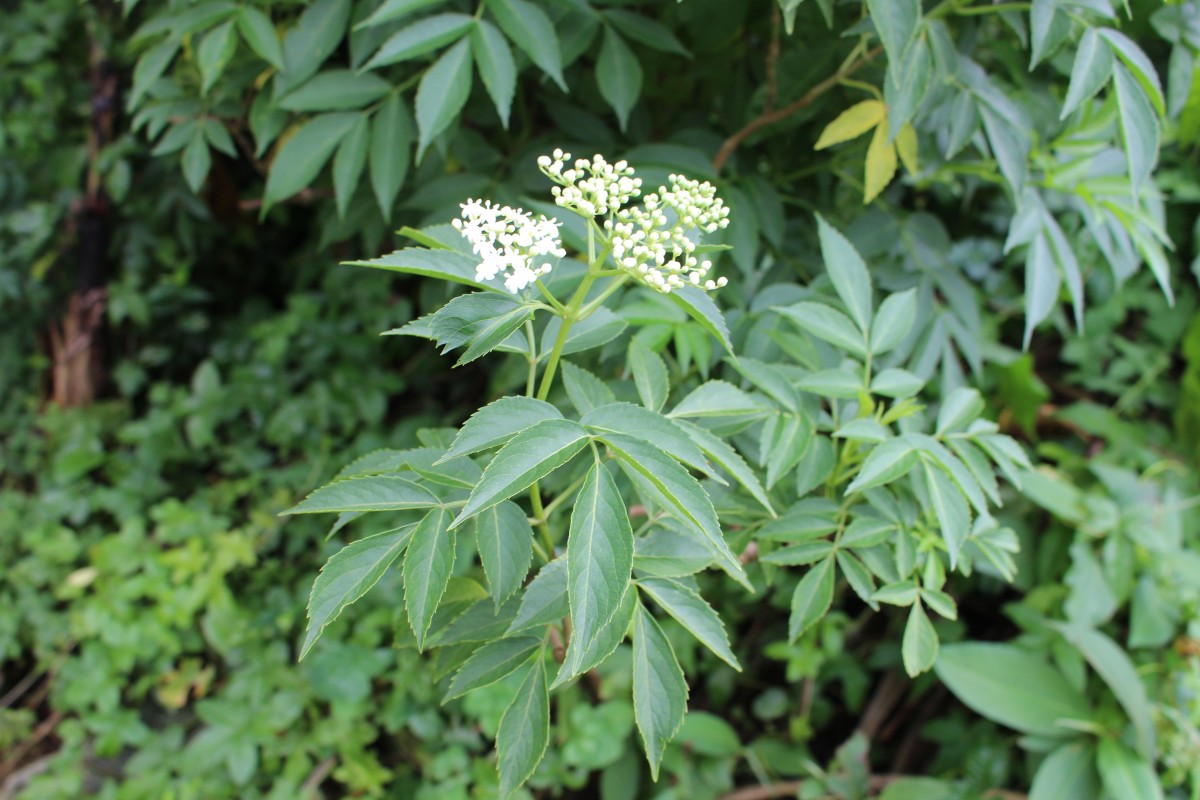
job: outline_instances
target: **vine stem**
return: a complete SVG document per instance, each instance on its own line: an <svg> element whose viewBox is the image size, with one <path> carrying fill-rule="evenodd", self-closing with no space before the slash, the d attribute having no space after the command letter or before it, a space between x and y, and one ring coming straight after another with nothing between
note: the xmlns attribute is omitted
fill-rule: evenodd
<svg viewBox="0 0 1200 800"><path fill-rule="evenodd" d="M809 106L820 97L867 64L883 51L882 46L876 46L852 62L842 67L835 73L809 90L804 96L783 107L773 111L766 111L725 140L713 161L714 172L720 172L728 160L745 139L762 128L786 118Z"/></svg>

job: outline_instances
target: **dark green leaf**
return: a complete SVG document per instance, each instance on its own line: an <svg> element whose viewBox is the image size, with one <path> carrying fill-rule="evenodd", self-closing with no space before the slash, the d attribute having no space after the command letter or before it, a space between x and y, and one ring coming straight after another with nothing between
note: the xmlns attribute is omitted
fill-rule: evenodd
<svg viewBox="0 0 1200 800"><path fill-rule="evenodd" d="M263 212L276 203L288 198L310 185L330 158L342 139L359 120L360 114L340 112L317 115L306 122L284 141L277 151L266 184L263 201Z"/></svg>
<svg viewBox="0 0 1200 800"><path fill-rule="evenodd" d="M436 509L429 512L417 526L413 533L405 555L403 566L404 596L405 606L418 649L423 649L431 621L450 578L455 559L456 543L447 531L450 514L444 509Z"/></svg>
<svg viewBox="0 0 1200 800"><path fill-rule="evenodd" d="M567 88L562 71L562 58L558 37L550 20L540 8L528 0L491 0L487 6L506 35L516 45L565 92Z"/></svg>
<svg viewBox="0 0 1200 800"><path fill-rule="evenodd" d="M1073 64L1069 85L1060 118L1064 118L1082 103L1092 98L1108 81L1112 74L1113 58L1111 50L1101 39L1095 28L1088 27L1081 38Z"/></svg>
<svg viewBox="0 0 1200 800"><path fill-rule="evenodd" d="M643 75L639 61L619 34L611 27L606 27L602 46L599 55L596 68L596 77L600 92L604 98L615 111L622 131L626 129L629 116L641 93Z"/></svg>
<svg viewBox="0 0 1200 800"><path fill-rule="evenodd" d="M834 558L830 557L821 561L815 566L809 569L797 585L792 598L788 629L788 640L793 643L806 631L823 617L832 603L835 573L834 568Z"/></svg>
<svg viewBox="0 0 1200 800"><path fill-rule="evenodd" d="M548 623L561 621L569 612L567 588L567 558L559 557L542 568L526 589L515 617L508 631L517 632Z"/></svg>
<svg viewBox="0 0 1200 800"><path fill-rule="evenodd" d="M628 365L643 405L652 411L660 411L667 399L669 389L669 382L666 364L660 355L652 350L639 337L634 337L630 342L627 355Z"/></svg>
<svg viewBox="0 0 1200 800"><path fill-rule="evenodd" d="M633 560L633 533L626 507L614 480L604 464L597 461L589 471L575 501L567 544L568 596L574 635L589 642L612 617L620 604L630 580Z"/></svg>
<svg viewBox="0 0 1200 800"><path fill-rule="evenodd" d="M544 665L539 658L534 665L501 719L496 736L500 782L499 800L507 800L533 773L542 759L549 741L550 712Z"/></svg>
<svg viewBox="0 0 1200 800"><path fill-rule="evenodd" d="M669 642L656 621L645 608L639 604L634 619L633 650L633 693L636 723L641 735L653 779L657 780L660 765L667 745L682 725L687 706L688 689L684 676Z"/></svg>
<svg viewBox="0 0 1200 800"><path fill-rule="evenodd" d="M464 38L443 53L425 73L418 87L415 104L415 115L419 133L417 153L418 161L432 141L450 126L466 103L471 87L471 57L469 40Z"/></svg>
<svg viewBox="0 0 1200 800"><path fill-rule="evenodd" d="M392 93L383 101L373 117L371 128L369 176L383 219L390 219L396 196L407 175L410 164L414 132L414 122L407 106L398 93Z"/></svg>
<svg viewBox="0 0 1200 800"><path fill-rule="evenodd" d="M287 514L347 512L393 511L426 508L440 504L439 499L424 487L404 478L385 476L373 476L333 482L316 490L303 501L282 513Z"/></svg>
<svg viewBox="0 0 1200 800"><path fill-rule="evenodd" d="M498 29L486 20L476 20L470 34L472 50L479 74L494 104L504 127L508 127L512 103L516 88L517 74L516 65L507 42Z"/></svg>
<svg viewBox="0 0 1200 800"><path fill-rule="evenodd" d="M333 179L337 208L339 217L344 217L350 201L357 188L366 162L368 135L368 118L362 114L358 121L345 136L334 158L333 167Z"/></svg>
<svg viewBox="0 0 1200 800"><path fill-rule="evenodd" d="M910 677L914 677L932 668L937 658L939 642L937 634L920 603L914 603L911 607L902 642L902 656L906 672Z"/></svg>
<svg viewBox="0 0 1200 800"><path fill-rule="evenodd" d="M476 518L476 543L492 597L497 608L521 586L529 569L532 557L533 531L523 510L512 502L504 502L480 513Z"/></svg>
<svg viewBox="0 0 1200 800"><path fill-rule="evenodd" d="M721 618L699 594L681 582L665 578L646 578L638 581L638 585L660 606L712 652L735 669L741 672L741 666L729 645L728 635Z"/></svg>
<svg viewBox="0 0 1200 800"><path fill-rule="evenodd" d="M473 690L491 685L506 677L529 661L542 644L539 638L527 636L519 636L490 642L476 650L457 672L442 702L446 702Z"/></svg>
<svg viewBox="0 0 1200 800"><path fill-rule="evenodd" d="M277 69L281 70L285 68L284 52L276 30L269 17L259 9L252 6L238 6L236 20L241 36L254 52Z"/></svg>
<svg viewBox="0 0 1200 800"><path fill-rule="evenodd" d="M572 404L581 415L586 414L597 407L614 403L615 397L610 389L596 376L584 369L563 360L560 365L565 390Z"/></svg>
<svg viewBox="0 0 1200 800"><path fill-rule="evenodd" d="M358 73L348 70L329 70L319 73L304 84L279 100L279 107L294 111L327 111L359 109L380 99L390 91L390 83L373 73Z"/></svg>
<svg viewBox="0 0 1200 800"><path fill-rule="evenodd" d="M365 65L364 69L374 69L425 55L439 49L448 44L463 39L474 27L474 19L469 15L458 13L443 13L434 15L402 28L385 41L369 62Z"/></svg>

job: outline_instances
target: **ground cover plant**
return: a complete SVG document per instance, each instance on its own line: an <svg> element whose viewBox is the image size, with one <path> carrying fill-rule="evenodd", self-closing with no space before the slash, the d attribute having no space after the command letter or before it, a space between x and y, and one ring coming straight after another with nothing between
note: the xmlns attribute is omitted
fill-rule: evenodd
<svg viewBox="0 0 1200 800"><path fill-rule="evenodd" d="M132 0L83 4L54 0L0 11L0 312L4 318L0 509L0 797L272 797L1189 798L1200 792L1197 513L1197 339L1194 246L1200 9L1194 2L713 0L318 0L311 2Z"/></svg>

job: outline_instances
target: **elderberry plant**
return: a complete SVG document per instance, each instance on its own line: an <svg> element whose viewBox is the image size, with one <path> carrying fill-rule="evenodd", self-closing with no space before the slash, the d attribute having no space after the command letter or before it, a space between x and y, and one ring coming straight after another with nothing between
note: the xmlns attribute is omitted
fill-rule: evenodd
<svg viewBox="0 0 1200 800"><path fill-rule="evenodd" d="M742 319L752 353L736 355L726 320L708 293L726 285L707 256L720 250L702 239L728 224L729 212L711 185L675 175L647 195L629 163L555 153L539 160L558 207L581 226L484 200L467 200L454 224L405 233L420 244L360 265L450 280L474 289L397 331L462 351L459 365L493 352L512 354L525 364L525 393L490 401L451 433L426 431L419 449L378 451L353 462L289 513L340 513L334 532L365 513L382 514L386 530L351 543L329 560L314 583L301 658L345 608L368 592L401 557L405 638L458 668L444 679L446 702L507 679L517 688L496 732L500 796L505 799L533 776L549 744L551 697L595 698L595 674L620 652L626 654L635 719L653 779L687 711L688 685L671 632L676 625L736 671L744 644L700 593L697 575L714 566L751 605L790 598L789 640L804 637L834 604L840 576L863 603L907 607L902 662L913 676L934 666L939 640L927 610L953 620L956 602L944 591L947 572L981 570L1011 580L1017 538L990 516L1001 499L996 470L1014 483L1029 465L1021 448L982 417L983 400L973 389L952 392L932 416L919 401L924 381L908 369L920 303L914 289L892 295L876 305L869 271L851 244L822 218L817 221L832 297L815 287L786 304L752 309ZM603 378L566 358L614 346L628 354L621 374ZM724 362L713 363L711 338L727 351ZM681 335L673 319L703 333Z"/></svg>

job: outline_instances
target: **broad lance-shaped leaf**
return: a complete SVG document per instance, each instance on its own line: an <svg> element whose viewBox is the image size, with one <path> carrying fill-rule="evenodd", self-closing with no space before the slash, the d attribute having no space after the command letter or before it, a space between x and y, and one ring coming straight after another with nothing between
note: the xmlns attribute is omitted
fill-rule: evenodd
<svg viewBox="0 0 1200 800"><path fill-rule="evenodd" d="M504 37L497 28L485 20L475 20L475 25L470 34L473 55L481 78L496 108L504 128L508 127L512 103L516 88L517 74L516 65L511 51Z"/></svg>
<svg viewBox="0 0 1200 800"><path fill-rule="evenodd" d="M398 511L433 507L440 504L440 500L425 487L404 478L388 476L371 476L333 482L317 489L302 502L282 513L291 514L344 512Z"/></svg>
<svg viewBox="0 0 1200 800"><path fill-rule="evenodd" d="M937 658L939 642L938 637L920 602L912 604L902 640L902 656L906 672L910 677L914 677L932 668Z"/></svg>
<svg viewBox="0 0 1200 800"><path fill-rule="evenodd" d="M500 799L505 800L532 775L543 756L549 741L550 710L545 671L542 661L538 659L519 688L514 699L502 716L496 736L500 785Z"/></svg>
<svg viewBox="0 0 1200 800"><path fill-rule="evenodd" d="M833 308L822 303L802 302L791 306L772 309L792 321L805 331L854 355L865 357L867 351L865 337L863 333L848 316Z"/></svg>
<svg viewBox="0 0 1200 800"><path fill-rule="evenodd" d="M466 504L451 526L456 527L481 511L511 497L570 461L588 443L588 434L578 423L563 419L549 419L535 424L512 438L496 455L488 465Z"/></svg>
<svg viewBox="0 0 1200 800"><path fill-rule="evenodd" d="M408 542L416 526L410 525L398 529L374 535L350 544L331 557L321 570L314 583L308 605L308 627L298 658L303 659L328 625L336 619L344 609L365 595L380 579L389 567L399 556Z"/></svg>
<svg viewBox="0 0 1200 800"><path fill-rule="evenodd" d="M443 509L436 509L428 513L414 531L404 559L403 570L405 607L419 650L423 649L427 632L450 578L455 559L456 543L446 531L450 513Z"/></svg>
<svg viewBox="0 0 1200 800"><path fill-rule="evenodd" d="M475 280L476 267L479 262L477 258L447 250L433 250L422 248L406 248L382 257L370 260L342 262L348 265L367 267L441 279L481 289L499 292L500 289Z"/></svg>
<svg viewBox="0 0 1200 800"><path fill-rule="evenodd" d="M269 174L264 192L262 211L264 216L271 206L295 194L313 182L323 167L327 163L343 137L359 119L360 115L352 112L324 113L313 117L297 129L279 148Z"/></svg>
<svg viewBox="0 0 1200 800"><path fill-rule="evenodd" d="M717 613L698 593L679 581L663 578L645 578L638 581L638 585L654 599L656 603L688 630L697 640L736 670L741 671L741 665L731 649L725 626Z"/></svg>
<svg viewBox="0 0 1200 800"><path fill-rule="evenodd" d="M682 671L668 640L653 616L639 604L634 617L633 656L633 694L636 723L642 738L653 781L657 781L660 765L667 745L681 727L687 708L688 688Z"/></svg>
<svg viewBox="0 0 1200 800"><path fill-rule="evenodd" d="M1092 719L1092 710L1086 698L1056 670L1040 657L1013 645L991 643L970 642L945 645L941 648L935 667L937 674L950 690L965 704L987 718L1025 733L1038 736L1059 737L1070 735L1073 730L1063 722Z"/></svg>
<svg viewBox="0 0 1200 800"><path fill-rule="evenodd" d="M616 612L630 580L633 560L633 532L621 494L607 467L598 460L589 471L576 499L571 518L567 547L568 589L573 635L586 641L594 637Z"/></svg>
<svg viewBox="0 0 1200 800"><path fill-rule="evenodd" d="M614 615L590 638L585 638L573 630L560 670L549 688L553 689L602 664L617 648L624 639L632 621L636 603L637 594L631 583L627 585Z"/></svg>
<svg viewBox="0 0 1200 800"><path fill-rule="evenodd" d="M455 348L466 346L466 350L455 366L470 362L496 348L533 316L535 306L506 294L487 292L477 292L456 297L436 312L429 320L430 331L444 353Z"/></svg>
<svg viewBox="0 0 1200 800"><path fill-rule="evenodd" d="M1083 102L1093 97L1109 80L1112 74L1113 58L1110 48L1104 43L1094 27L1088 27L1079 43L1071 73L1069 85L1060 118L1063 119Z"/></svg>
<svg viewBox="0 0 1200 800"><path fill-rule="evenodd" d="M834 584L834 557L830 556L824 559L808 571L796 586L792 600L788 637L789 642L794 642L809 628L823 617L832 603Z"/></svg>
<svg viewBox="0 0 1200 800"><path fill-rule="evenodd" d="M925 461L922 466L930 502L933 508L946 544L952 569L956 566L958 557L970 531L971 519L970 510L962 494L943 470Z"/></svg>
<svg viewBox="0 0 1200 800"><path fill-rule="evenodd" d="M1131 751L1118 741L1104 736L1099 742L1096 762L1107 797L1118 798L1129 798L1139 800L1161 800L1163 796L1161 783L1152 764Z"/></svg>
<svg viewBox="0 0 1200 800"><path fill-rule="evenodd" d="M385 219L390 219L397 194L409 171L415 132L415 123L408 107L398 92L393 91L383 101L374 115L371 125L369 153L369 177L381 213ZM465 274L473 278L474 272L472 267Z"/></svg>
<svg viewBox="0 0 1200 800"><path fill-rule="evenodd" d="M1141 86L1122 64L1114 64L1114 79L1122 133L1133 192L1136 197L1142 183L1150 177L1157 160L1160 136L1159 121L1150 102Z"/></svg>
<svg viewBox="0 0 1200 800"><path fill-rule="evenodd" d="M424 74L418 87L415 103L415 114L419 132L417 155L419 160L433 139L446 130L458 115L469 97L471 86L471 57L469 40L464 38L444 52Z"/></svg>
<svg viewBox="0 0 1200 800"><path fill-rule="evenodd" d="M581 415L589 412L595 408L616 402L614 394L600 379L590 372L564 360L561 365L564 387L572 404Z"/></svg>
<svg viewBox="0 0 1200 800"><path fill-rule="evenodd" d="M596 81L601 94L616 113L622 132L626 129L629 116L641 93L643 78L640 62L614 28L605 26L603 41L596 65Z"/></svg>
<svg viewBox="0 0 1200 800"><path fill-rule="evenodd" d="M532 558L533 531L523 510L514 503L504 502L483 511L475 519L476 543L492 597L497 608L521 586L529 569Z"/></svg>
<svg viewBox="0 0 1200 800"><path fill-rule="evenodd" d="M542 645L541 639L530 636L518 636L490 642L477 650L461 666L452 681L442 703L446 702L473 690L491 685L506 677L527 662Z"/></svg>
<svg viewBox="0 0 1200 800"><path fill-rule="evenodd" d="M847 493L862 491L894 481L905 474L915 466L918 461L917 452L908 441L901 439L892 439L874 448L868 454L855 478L847 488Z"/></svg>
<svg viewBox="0 0 1200 800"><path fill-rule="evenodd" d="M754 591L737 557L733 554L723 536L712 502L697 480L674 460L648 442L621 434L606 434L602 438L613 450L626 468L633 474L641 476L659 495L659 500L681 521L694 528L709 544L717 558L718 565L750 591Z"/></svg>
<svg viewBox="0 0 1200 800"><path fill-rule="evenodd" d="M404 26L386 40L363 69L370 70L422 56L460 39L472 29L474 21L471 16L459 13L443 13L433 15Z"/></svg>
<svg viewBox="0 0 1200 800"><path fill-rule="evenodd" d="M900 344L909 334L915 325L917 308L916 289L912 288L889 296L881 303L871 327L869 348L872 354L877 355L887 352Z"/></svg>
<svg viewBox="0 0 1200 800"><path fill-rule="evenodd" d="M675 420L683 428L706 455L718 466L730 475L749 492L774 518L776 514L755 473L733 447L703 428L683 420Z"/></svg>
<svg viewBox="0 0 1200 800"><path fill-rule="evenodd" d="M711 380L699 386L679 402L669 414L672 418L738 416L766 413L768 407L761 401L757 400L731 384L721 380Z"/></svg>
<svg viewBox="0 0 1200 800"><path fill-rule="evenodd" d="M565 93L568 89L562 73L562 57L558 36L548 16L535 4L526 0L491 0L487 7L507 37L529 56L530 60L546 73Z"/></svg>
<svg viewBox="0 0 1200 800"><path fill-rule="evenodd" d="M498 399L476 411L463 425L452 444L438 463L502 445L519 433L539 422L546 420L564 418L557 408L547 402L524 396L513 396Z"/></svg>
<svg viewBox="0 0 1200 800"><path fill-rule="evenodd" d="M1033 777L1029 800L1093 800L1100 795L1099 782L1095 765L1095 749L1083 741L1071 741L1060 746L1044 759Z"/></svg>
<svg viewBox="0 0 1200 800"><path fill-rule="evenodd" d="M526 588L518 609L508 629L510 633L524 630L551 622L559 622L569 611L567 588L567 558L562 556L545 565Z"/></svg>
<svg viewBox="0 0 1200 800"><path fill-rule="evenodd" d="M582 425L592 431L603 433L621 433L646 440L690 468L712 475L712 470L698 447L676 421L642 407L626 403L614 403L596 408L584 414L580 421Z"/></svg>
<svg viewBox="0 0 1200 800"><path fill-rule="evenodd" d="M657 413L663 407L669 393L670 383L666 365L662 357L635 336L631 341L628 350L628 365L640 398L646 409Z"/></svg>
<svg viewBox="0 0 1200 800"><path fill-rule="evenodd" d="M854 139L872 129L886 117L887 107L880 100L864 100L849 107L824 128L813 149L819 150Z"/></svg>
<svg viewBox="0 0 1200 800"><path fill-rule="evenodd" d="M872 314L872 289L870 274L860 255L843 234L817 214L818 230L823 260L828 274L836 290L854 321L863 333L869 331Z"/></svg>
<svg viewBox="0 0 1200 800"><path fill-rule="evenodd" d="M669 300L682 309L694 320L710 334L718 340L730 355L736 358L733 348L727 323L722 313L708 294L696 287L686 286L671 292L668 296Z"/></svg>

